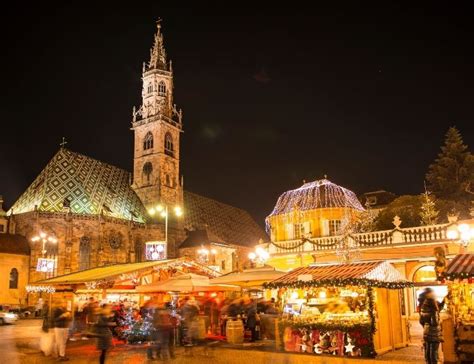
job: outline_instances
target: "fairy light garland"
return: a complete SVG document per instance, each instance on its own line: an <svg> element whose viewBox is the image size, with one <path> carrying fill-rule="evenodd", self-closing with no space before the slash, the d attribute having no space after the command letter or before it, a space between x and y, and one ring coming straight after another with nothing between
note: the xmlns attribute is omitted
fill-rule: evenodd
<svg viewBox="0 0 474 364"><path fill-rule="evenodd" d="M354 192L333 183L326 179L322 179L307 183L296 189L285 192L279 198L272 212L266 219L267 232L270 231L269 219L273 216L280 215L289 214L297 210L302 212L322 208L328 208L341 207L353 209L360 211L365 211Z"/></svg>
<svg viewBox="0 0 474 364"><path fill-rule="evenodd" d="M296 289L314 287L342 287L347 285L373 287L377 288L400 289L408 287L413 287L413 282L403 281L389 282L377 279L359 278L331 278L333 279L328 279L304 281L284 282L268 282L263 284L263 287L267 289L290 288Z"/></svg>
<svg viewBox="0 0 474 364"><path fill-rule="evenodd" d="M307 238L302 238L300 242L290 247L284 246L272 241L269 243L279 249L286 250L292 250L300 247L306 243L310 243L318 248L327 249L327 248L336 246L341 244L344 239L351 239L357 244L361 246L375 246L384 243L390 242L395 232L401 232L404 236L406 240L415 238L431 233L440 233L444 231L447 231L449 226L445 226L443 227L430 229L428 232L406 231L396 228L391 231L386 233L382 238L376 240L368 241L364 241L363 239L359 238L353 234L348 234L337 238L333 242L325 243Z"/></svg>
<svg viewBox="0 0 474 364"><path fill-rule="evenodd" d="M39 286L31 285L27 285L25 288L28 293L53 293L56 291L55 287L51 286L45 286L37 285Z"/></svg>

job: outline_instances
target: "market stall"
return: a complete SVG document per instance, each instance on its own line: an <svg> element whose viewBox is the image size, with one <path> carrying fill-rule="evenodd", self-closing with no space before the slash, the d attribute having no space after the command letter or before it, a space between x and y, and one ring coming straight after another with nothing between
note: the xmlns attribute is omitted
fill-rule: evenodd
<svg viewBox="0 0 474 364"><path fill-rule="evenodd" d="M160 282L165 282L174 277L183 275L196 273L210 277L217 277L219 273L188 258L180 258L167 260L122 264L99 267L52 278L34 283L27 287L32 294L40 294L46 292L49 296L49 307L66 304L66 309L72 312L74 318L73 327L77 327L76 322L83 318L81 314L82 308L92 298L95 303L109 303L121 311L122 321L129 326L133 323L134 329L130 329L134 336L139 337L138 333L146 326L139 314L141 306L149 299L152 293L138 292L137 287L144 286ZM164 294L159 297L163 298Z"/></svg>
<svg viewBox="0 0 474 364"><path fill-rule="evenodd" d="M199 311L198 321L199 323L199 332L203 332L207 335L221 335L219 318L220 316L220 310L225 299L229 297L234 298L236 294L240 294L240 287L235 285L221 284L211 284L209 277L191 273L178 275L165 281L159 281L148 285L144 285L137 287L137 292L148 294L155 294L159 293L168 294L173 307L178 307L179 301L186 297L191 297L198 303Z"/></svg>
<svg viewBox="0 0 474 364"><path fill-rule="evenodd" d="M462 362L474 362L474 253L467 253L455 256L448 265L443 275L447 281L448 289L448 311L450 315L450 319L443 321L443 328L445 339L443 346L443 351L446 357L451 355L445 353L454 353L453 357ZM451 336L446 333L453 332L454 342L450 340Z"/></svg>
<svg viewBox="0 0 474 364"><path fill-rule="evenodd" d="M392 265L386 262L375 262L304 267L296 269L274 281L264 285L269 290L278 295L278 301L283 311L282 317L278 324L279 338L276 345L285 351L304 352L317 355L326 354L341 356L354 356L373 357L381 353L407 345L407 326L402 317L401 311L403 292L403 287L411 286Z"/></svg>

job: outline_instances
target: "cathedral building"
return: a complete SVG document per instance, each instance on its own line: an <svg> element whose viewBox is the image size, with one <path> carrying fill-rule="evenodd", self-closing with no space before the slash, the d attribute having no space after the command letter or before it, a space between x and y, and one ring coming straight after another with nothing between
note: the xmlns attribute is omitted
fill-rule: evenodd
<svg viewBox="0 0 474 364"><path fill-rule="evenodd" d="M131 129L134 134L133 173L71 150L62 145L42 171L9 210L8 226L11 231L26 238L30 245L29 281L33 282L45 278L103 265L134 262L150 259L148 247L152 247L156 254L153 260L178 257L180 245L193 232L205 230L218 237L218 243L227 250L221 259L231 259L235 261L218 262L221 267L235 267L240 255L268 236L245 211L184 190L180 169L180 137L183 130L183 114L173 101L173 70L171 61L166 56L160 24L158 24L149 62L143 65L142 104L137 108L133 108ZM36 264L49 259L55 263L42 271ZM209 241L194 241L196 249Z"/></svg>

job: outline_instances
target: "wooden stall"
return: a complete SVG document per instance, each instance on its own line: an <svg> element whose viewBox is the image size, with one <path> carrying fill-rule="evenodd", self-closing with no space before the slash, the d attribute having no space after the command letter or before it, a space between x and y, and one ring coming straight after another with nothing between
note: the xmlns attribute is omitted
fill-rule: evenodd
<svg viewBox="0 0 474 364"><path fill-rule="evenodd" d="M402 318L402 303L403 287L411 286L392 265L386 262L375 262L304 267L298 268L276 280L265 285L267 289L278 289L278 301L283 312L282 317L278 324L279 338L277 346L285 351L304 352L315 355L327 354L339 356L354 356L371 357L407 345L407 327Z"/></svg>
<svg viewBox="0 0 474 364"><path fill-rule="evenodd" d="M448 286L448 306L449 318L443 321L443 331L444 335L443 350L445 362L463 362L470 363L474 362L474 253L458 254L451 260L443 274Z"/></svg>

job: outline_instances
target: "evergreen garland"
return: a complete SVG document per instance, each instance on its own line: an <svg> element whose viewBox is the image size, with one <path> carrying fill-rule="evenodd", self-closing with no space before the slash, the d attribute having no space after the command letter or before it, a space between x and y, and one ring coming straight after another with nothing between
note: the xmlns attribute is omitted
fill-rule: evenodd
<svg viewBox="0 0 474 364"><path fill-rule="evenodd" d="M370 288L372 287L394 289L400 289L413 286L413 282L389 282L364 278L332 278L334 279L329 279L305 281L283 282L267 282L263 284L264 288L268 289L287 288L291 288L295 289L313 287L342 287L350 285L353 286L364 286Z"/></svg>

